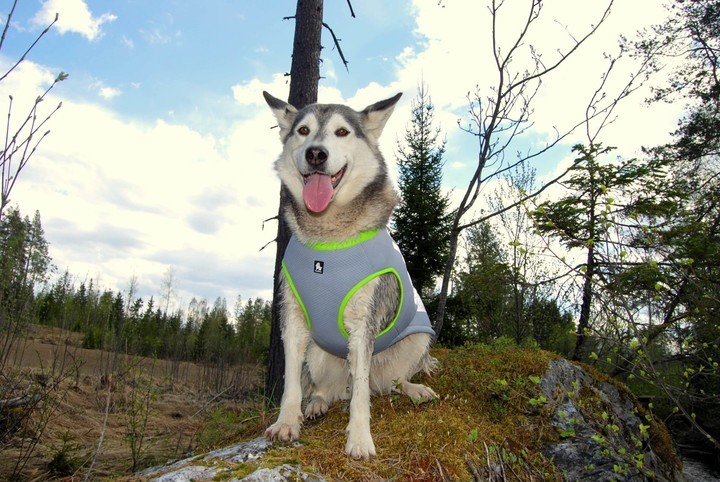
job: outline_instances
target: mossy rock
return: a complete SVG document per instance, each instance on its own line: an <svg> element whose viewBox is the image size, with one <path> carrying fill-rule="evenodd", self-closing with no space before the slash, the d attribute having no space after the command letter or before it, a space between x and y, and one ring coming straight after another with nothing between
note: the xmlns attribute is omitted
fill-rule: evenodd
<svg viewBox="0 0 720 482"><path fill-rule="evenodd" d="M218 451L144 473L140 478L152 480L414 480L594 480L682 480L681 465L663 425L642 410L627 389L587 368L569 362L542 350L511 347L468 346L451 350L439 348L433 351L441 366L435 374L418 378L441 395L439 399L419 406L400 394L373 397L371 428L378 455L369 461L357 461L344 456L345 429L348 419L346 404L334 404L324 418L304 424L299 443L274 445L260 438L225 449L226 456L220 457ZM237 457L237 453L247 453L248 444L262 447L255 455ZM248 425L247 430L257 436L265 427ZM272 472L269 478L258 478Z"/></svg>

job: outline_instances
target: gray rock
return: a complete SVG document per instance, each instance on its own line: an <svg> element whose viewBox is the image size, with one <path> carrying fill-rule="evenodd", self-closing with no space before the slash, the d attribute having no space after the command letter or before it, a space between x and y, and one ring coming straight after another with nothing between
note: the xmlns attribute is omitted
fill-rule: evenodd
<svg viewBox="0 0 720 482"><path fill-rule="evenodd" d="M220 472L216 469L211 467L199 466L191 466L193 465L174 470L155 478L149 479L158 482L190 482L202 480L211 480Z"/></svg>
<svg viewBox="0 0 720 482"><path fill-rule="evenodd" d="M244 482L274 482L297 481L301 480L305 482L320 482L326 480L319 477L305 473L297 466L283 465L278 467L270 469L259 469L241 480Z"/></svg>
<svg viewBox="0 0 720 482"><path fill-rule="evenodd" d="M682 474L674 464L659 459L646 432L648 423L636 413L636 400L629 395L620 391L615 385L592 378L586 371L564 359L550 362L548 370L541 380L541 391L548 401L551 412L551 422L562 436L559 442L548 445L544 451L567 480L590 480L594 482L617 481L646 481L650 476L659 481L684 481Z"/></svg>
<svg viewBox="0 0 720 482"><path fill-rule="evenodd" d="M264 455L267 451L273 447L273 443L264 437L259 437L255 439L208 453L203 459L203 461L209 461L215 459L224 460L233 463L241 463L258 459Z"/></svg>
<svg viewBox="0 0 720 482"><path fill-rule="evenodd" d="M271 448L275 448L274 444L263 437L259 437L248 442L244 442L211 452L207 454L188 458L166 466L147 469L139 474L154 482L192 482L211 481L220 478L230 481L265 482L301 481L312 482L320 482L325 480L315 475L305 473L299 466L283 465L271 469L261 468L241 479L232 476L236 467L241 464L259 459Z"/></svg>

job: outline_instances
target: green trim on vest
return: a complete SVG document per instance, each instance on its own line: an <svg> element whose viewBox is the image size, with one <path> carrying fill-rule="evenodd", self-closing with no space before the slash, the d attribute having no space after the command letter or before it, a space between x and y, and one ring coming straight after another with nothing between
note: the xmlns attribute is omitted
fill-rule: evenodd
<svg viewBox="0 0 720 482"><path fill-rule="evenodd" d="M376 340L392 329L401 313L404 294L404 287L400 276L396 269L389 267L371 274L362 280L349 291L341 302L338 313L338 327L341 333L344 337L349 339L349 335L346 330L344 324L344 311L347 304L354 294L365 285L372 280L384 274L393 274L396 278L398 282L400 293L400 298L396 313L391 322L378 334L375 336Z"/></svg>
<svg viewBox="0 0 720 482"><path fill-rule="evenodd" d="M360 244L374 237L379 231L379 229L375 229L362 232L354 238L338 242L318 242L305 245L309 248L320 251L328 251L344 249L350 247Z"/></svg>
<svg viewBox="0 0 720 482"><path fill-rule="evenodd" d="M281 262L283 271L285 273L285 277L291 289L303 312L308 329L311 329L311 324L310 317L303 301L299 293L285 264L284 260Z"/></svg>

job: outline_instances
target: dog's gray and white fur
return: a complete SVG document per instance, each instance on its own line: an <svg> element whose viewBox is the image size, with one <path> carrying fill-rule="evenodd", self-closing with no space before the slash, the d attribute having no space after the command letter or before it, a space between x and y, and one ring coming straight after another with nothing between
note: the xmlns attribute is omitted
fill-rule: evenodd
<svg viewBox="0 0 720 482"><path fill-rule="evenodd" d="M370 429L370 393L402 392L415 400L424 401L438 396L429 387L408 382L419 371L431 372L436 362L429 354L431 335L424 333L411 334L383 351L373 354L375 336L388 325L396 312L399 301L399 286L395 276L384 274L367 283L352 296L344 311L345 328L349 336L347 360L322 350L311 338L302 309L285 277L281 274L283 313L281 323L285 357L285 382L278 420L265 431L266 437L283 441L298 440L304 418L312 419L325 414L329 405L338 400L350 400L345 453L351 457L368 459L376 453ZM278 122L283 149L274 166L289 200L283 214L293 234L303 244L343 242L357 237L360 233L375 229L385 229L398 199L387 172L387 168L378 146L378 139L401 94L369 106L360 113L344 105L314 104L300 110L264 92L264 96ZM308 178L319 173L332 179L332 196L320 206L309 205L303 194ZM301 406L303 396L309 398L303 417Z"/></svg>

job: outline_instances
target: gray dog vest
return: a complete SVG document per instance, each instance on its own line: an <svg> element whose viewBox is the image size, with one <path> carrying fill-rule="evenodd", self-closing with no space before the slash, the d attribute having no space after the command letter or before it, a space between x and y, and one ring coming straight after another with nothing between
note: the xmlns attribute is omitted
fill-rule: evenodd
<svg viewBox="0 0 720 482"><path fill-rule="evenodd" d="M434 336L427 313L410 279L402 254L386 229L363 232L359 237L344 243L324 243L307 246L299 242L294 235L290 239L282 264L286 279L301 307L307 324L314 340L325 351L344 358L348 353L348 334L344 326L344 310L351 297L364 285L380 275L391 273L398 279L400 290L399 309L392 321L375 338L374 353L378 353L411 334L426 333Z"/></svg>

